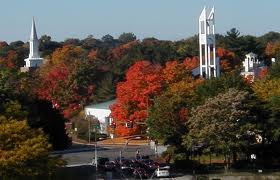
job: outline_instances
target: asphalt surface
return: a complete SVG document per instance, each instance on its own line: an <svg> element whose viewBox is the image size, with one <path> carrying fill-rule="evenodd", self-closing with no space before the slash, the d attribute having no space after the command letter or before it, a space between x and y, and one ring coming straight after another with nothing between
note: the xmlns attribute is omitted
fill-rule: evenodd
<svg viewBox="0 0 280 180"><path fill-rule="evenodd" d="M136 146L132 145L124 146L102 146L98 145L97 148L97 156L100 157L106 157L110 159L110 160L114 160L118 157L120 157L120 151L122 151L122 157L129 158L135 158L136 151L139 150L141 156L142 155L147 155L151 157L155 155L153 150L148 145L142 146ZM72 165L87 164L91 163L94 156L95 148L94 146L82 145L73 145L73 147L72 148L65 151L55 152L52 154L60 154L62 158L66 161L68 165Z"/></svg>

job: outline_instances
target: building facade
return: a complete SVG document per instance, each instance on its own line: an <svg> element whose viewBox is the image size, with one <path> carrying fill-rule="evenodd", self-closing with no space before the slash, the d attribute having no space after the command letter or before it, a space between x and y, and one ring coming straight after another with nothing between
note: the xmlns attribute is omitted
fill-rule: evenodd
<svg viewBox="0 0 280 180"><path fill-rule="evenodd" d="M100 133L104 134L108 134L107 127L112 123L112 119L110 115L111 115L110 105L111 105L115 103L115 100L111 100L111 101L104 102L102 103L85 106L85 115L91 115L98 119L98 120L100 124Z"/></svg>

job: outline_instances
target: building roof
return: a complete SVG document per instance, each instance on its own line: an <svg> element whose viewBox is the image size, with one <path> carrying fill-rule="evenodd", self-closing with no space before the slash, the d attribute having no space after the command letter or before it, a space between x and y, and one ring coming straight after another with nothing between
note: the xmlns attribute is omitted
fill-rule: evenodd
<svg viewBox="0 0 280 180"><path fill-rule="evenodd" d="M109 106L115 103L117 101L115 100L110 100L112 101L101 102L103 103L94 104L86 106L85 105L85 110L86 108L89 109L105 109L109 110Z"/></svg>
<svg viewBox="0 0 280 180"><path fill-rule="evenodd" d="M246 53L246 57L257 57L257 54L256 54L252 52L251 52L247 54Z"/></svg>

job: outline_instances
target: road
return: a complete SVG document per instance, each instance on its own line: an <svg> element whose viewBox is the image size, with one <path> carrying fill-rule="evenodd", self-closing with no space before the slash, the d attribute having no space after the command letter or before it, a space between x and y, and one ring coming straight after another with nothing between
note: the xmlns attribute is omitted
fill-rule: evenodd
<svg viewBox="0 0 280 180"><path fill-rule="evenodd" d="M142 155L149 155L150 157L154 156L154 151L149 148L151 147L147 145L143 146L135 146L129 145L125 147L123 146L99 146L101 145L97 146L97 156L100 157L107 157L111 160L113 160L118 157L120 156L120 151L122 151L122 156L126 158L131 158L135 157L135 154L138 149L140 153ZM69 165L84 164L88 164L92 162L92 158L94 157L94 146L76 145L74 145L71 150L63 151L55 154L60 154L63 159L66 160L67 164Z"/></svg>

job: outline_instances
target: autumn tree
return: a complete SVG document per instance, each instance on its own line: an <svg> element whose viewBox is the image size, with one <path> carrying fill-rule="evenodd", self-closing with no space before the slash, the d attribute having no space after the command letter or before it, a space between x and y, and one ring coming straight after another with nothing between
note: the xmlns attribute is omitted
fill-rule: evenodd
<svg viewBox="0 0 280 180"><path fill-rule="evenodd" d="M238 65L240 65L240 61L236 58L234 53L230 51L223 48L217 48L216 54L220 59L221 71L224 72L230 72L237 68Z"/></svg>
<svg viewBox="0 0 280 180"><path fill-rule="evenodd" d="M186 147L190 149L194 146L202 145L216 152L222 152L225 156L226 161L227 157L230 153L236 152L241 146L239 137L240 138L246 137L248 131L254 131L254 127L251 123L253 118L248 118L249 116L248 106L246 106L246 102L248 99L248 92L242 91L232 88L231 88L224 93L220 93L216 96L212 98L207 99L204 104L200 105L195 108L191 109L191 116L187 122L187 127L189 131L184 137L184 143Z"/></svg>
<svg viewBox="0 0 280 180"><path fill-rule="evenodd" d="M84 104L90 101L92 101L95 84L97 69L95 64L91 61L83 61L84 54L82 49L77 47L69 46L70 45L57 49L52 55L52 57L47 64L44 65L40 70L39 81L36 82L38 86L35 90L39 97L43 99L47 100L53 103L56 108L61 109L66 117L70 117L72 113L78 110Z"/></svg>
<svg viewBox="0 0 280 180"><path fill-rule="evenodd" d="M267 143L279 143L280 141L280 127L279 129L280 120L279 122L280 116L280 111L279 107L280 99L280 78L266 78L266 79L258 81L253 84L253 88L254 92L258 99L260 101L258 105L259 107L259 111L257 112L260 117L260 122L262 122L260 125L263 132L263 137L267 139Z"/></svg>
<svg viewBox="0 0 280 180"><path fill-rule="evenodd" d="M117 94L117 102L111 107L112 113L113 118L118 121L125 123L128 121L137 122L135 121L141 122L145 121L147 117L147 110L151 101L153 97L161 92L163 81L161 74L162 73L162 69L160 65L150 63L149 61L139 61L130 67L126 75L126 81L118 83L116 92ZM131 131L135 131L137 128L136 122L133 130L126 128L127 130L124 129L124 124L120 123L121 124L117 125L116 133L120 135L126 135L131 134Z"/></svg>
<svg viewBox="0 0 280 180"><path fill-rule="evenodd" d="M20 121L13 119L8 120L4 117L0 115L0 177L7 178L11 178L23 176L28 177L44 176L47 177L59 166L63 165L63 161L59 161L59 160L55 158L49 157L49 151L51 147L48 142L46 137L40 129L32 129L27 125L27 121Z"/></svg>

